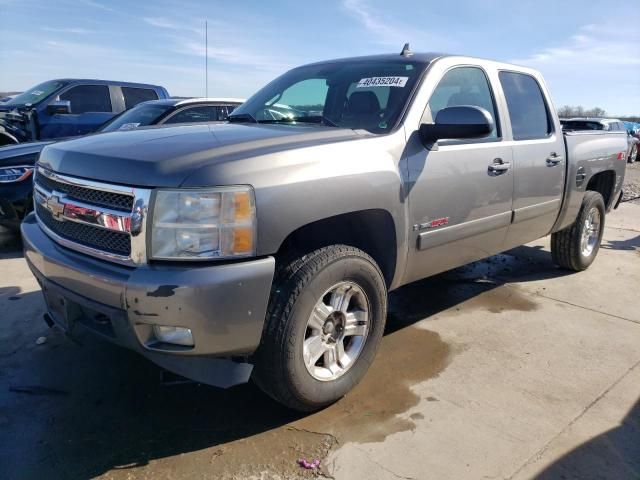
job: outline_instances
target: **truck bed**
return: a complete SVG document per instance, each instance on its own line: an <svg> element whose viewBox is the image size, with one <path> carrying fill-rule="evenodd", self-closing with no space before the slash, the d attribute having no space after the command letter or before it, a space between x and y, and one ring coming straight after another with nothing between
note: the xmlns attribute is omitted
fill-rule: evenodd
<svg viewBox="0 0 640 480"><path fill-rule="evenodd" d="M566 171L565 178L565 191L560 212L552 231L558 231L572 224L577 216L582 200L588 184L586 180L593 177L597 173L608 170L614 171L615 175L611 174L611 180L613 187L611 195L605 201L607 212L611 209L620 196L626 168L626 159L627 141L625 132L597 131L568 131L563 133L565 142Z"/></svg>

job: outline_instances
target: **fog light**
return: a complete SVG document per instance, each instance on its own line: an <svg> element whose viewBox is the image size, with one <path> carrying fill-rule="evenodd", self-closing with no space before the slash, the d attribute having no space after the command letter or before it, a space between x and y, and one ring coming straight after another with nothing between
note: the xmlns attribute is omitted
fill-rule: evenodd
<svg viewBox="0 0 640 480"><path fill-rule="evenodd" d="M184 346L194 346L194 342L191 330L189 328L169 326L154 325L153 330L155 338L160 342Z"/></svg>

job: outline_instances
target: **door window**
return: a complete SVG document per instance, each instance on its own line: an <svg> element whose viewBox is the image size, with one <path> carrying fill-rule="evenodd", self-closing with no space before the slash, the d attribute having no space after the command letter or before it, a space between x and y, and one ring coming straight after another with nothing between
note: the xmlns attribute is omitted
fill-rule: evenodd
<svg viewBox="0 0 640 480"><path fill-rule="evenodd" d="M146 101L154 100L158 100L158 95L154 90L145 88L121 87L125 102L125 108L127 109L131 108L139 103Z"/></svg>
<svg viewBox="0 0 640 480"><path fill-rule="evenodd" d="M482 108L490 113L494 121L493 131L485 138L494 139L499 137L498 120L495 104L490 86L484 71L476 67L459 67L451 70L446 73L434 91L429 101L427 111L431 118L424 121L435 121L438 112L444 108L456 106L473 106Z"/></svg>
<svg viewBox="0 0 640 480"><path fill-rule="evenodd" d="M70 101L72 114L80 114L90 112L112 112L112 106L108 86L104 85L79 85L72 88L60 95L60 100L66 100Z"/></svg>
<svg viewBox="0 0 640 480"><path fill-rule="evenodd" d="M500 80L506 99L511 122L514 140L525 140L546 138L552 131L551 118L543 95L539 85L535 78L529 75L504 71L499 73Z"/></svg>

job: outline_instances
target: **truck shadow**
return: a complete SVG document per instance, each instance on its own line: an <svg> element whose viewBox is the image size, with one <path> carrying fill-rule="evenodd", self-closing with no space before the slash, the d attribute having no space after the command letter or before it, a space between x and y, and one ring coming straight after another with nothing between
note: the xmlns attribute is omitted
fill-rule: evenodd
<svg viewBox="0 0 640 480"><path fill-rule="evenodd" d="M115 469L131 469L146 465L152 461L217 447L225 448L231 443L282 427L303 417L282 407L250 384L223 390L191 383L163 384L161 369L136 354L101 341L90 334L82 334L73 342L57 330L49 330L39 317L44 311L40 292L21 293L15 286L0 290L0 311L12 310L7 327L12 334L0 336L0 445L0 478L91 478ZM503 254L402 288L391 294L387 330L389 334L459 305L505 283L517 283L561 276L567 273L552 267L549 253L538 247L524 246ZM41 336L47 337L46 343L37 346L34 341Z"/></svg>
<svg viewBox="0 0 640 480"><path fill-rule="evenodd" d="M618 426L592 438L555 461L534 477L538 480L565 479L574 478L584 479L625 478L637 478L640 467L640 423L640 398Z"/></svg>

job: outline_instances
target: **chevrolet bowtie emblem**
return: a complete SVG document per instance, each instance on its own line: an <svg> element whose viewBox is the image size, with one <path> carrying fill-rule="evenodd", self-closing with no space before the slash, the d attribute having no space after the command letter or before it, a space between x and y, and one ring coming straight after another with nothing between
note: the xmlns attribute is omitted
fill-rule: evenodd
<svg viewBox="0 0 640 480"><path fill-rule="evenodd" d="M46 203L46 207L51 213L54 219L61 221L64 221L63 215L65 207L64 203L60 202L59 197L55 195L51 195L53 196L48 197Z"/></svg>

